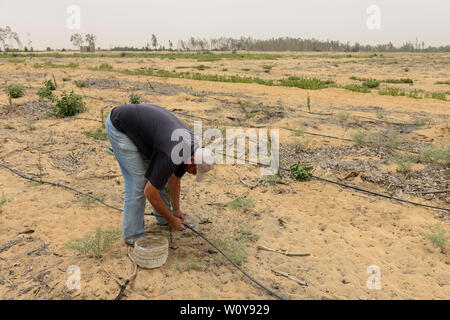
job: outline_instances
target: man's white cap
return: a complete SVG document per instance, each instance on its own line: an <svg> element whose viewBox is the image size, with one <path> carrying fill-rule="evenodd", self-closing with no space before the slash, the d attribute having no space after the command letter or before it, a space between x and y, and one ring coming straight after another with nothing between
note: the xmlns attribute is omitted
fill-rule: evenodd
<svg viewBox="0 0 450 320"><path fill-rule="evenodd" d="M211 150L210 149L205 147L206 148L197 148L194 153L194 163L195 163L197 167L196 180L200 181L204 180L206 173L212 169L215 162L215 159L213 154Z"/></svg>

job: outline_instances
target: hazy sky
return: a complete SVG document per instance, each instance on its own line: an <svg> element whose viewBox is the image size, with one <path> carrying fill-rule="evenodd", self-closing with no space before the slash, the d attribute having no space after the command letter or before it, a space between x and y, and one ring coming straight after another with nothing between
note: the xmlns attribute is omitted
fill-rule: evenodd
<svg viewBox="0 0 450 320"><path fill-rule="evenodd" d="M225 36L230 37L251 36L255 38L265 38L285 36L358 42L362 44L371 44L392 42L397 45L409 40L414 42L417 37L427 45L450 45L450 0L279 0L275 1L261 0L116 0L0 0L0 28L8 25L19 34L25 45L29 34L34 48L41 49L49 46L53 48L74 48L70 42L70 35L74 33L95 33L98 38L97 45L104 48L120 45L144 46L146 42L150 42L151 34L155 33L161 42L166 44L169 39L176 43L178 39L186 39L191 36L206 38ZM71 31L67 26L68 15L67 8L71 5L78 5L81 10L81 29ZM380 9L380 29L370 30L367 26L367 21L370 15L366 12L369 5L377 5Z"/></svg>

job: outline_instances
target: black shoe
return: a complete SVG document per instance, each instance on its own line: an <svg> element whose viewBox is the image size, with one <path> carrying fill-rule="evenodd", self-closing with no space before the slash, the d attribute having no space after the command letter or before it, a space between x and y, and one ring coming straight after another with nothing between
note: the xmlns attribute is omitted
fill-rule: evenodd
<svg viewBox="0 0 450 320"><path fill-rule="evenodd" d="M129 247L134 247L134 243L129 243L125 241L123 242Z"/></svg>

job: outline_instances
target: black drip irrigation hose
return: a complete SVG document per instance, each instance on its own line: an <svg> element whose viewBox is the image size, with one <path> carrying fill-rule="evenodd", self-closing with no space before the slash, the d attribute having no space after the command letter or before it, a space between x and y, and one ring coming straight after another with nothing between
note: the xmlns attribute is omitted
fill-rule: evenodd
<svg viewBox="0 0 450 320"><path fill-rule="evenodd" d="M326 179L321 177L313 176L315 179L326 182L342 186L348 188L363 192L377 196L402 202L419 206L422 206L428 208L441 210L448 211L450 212L450 209L434 206L418 203L403 199L390 196L374 192L367 190L365 190L359 187L348 185L338 182Z"/></svg>
<svg viewBox="0 0 450 320"><path fill-rule="evenodd" d="M65 188L79 194L87 196L95 200L112 209L122 212L123 210L108 204L101 200L87 193L82 192L66 185L37 179L27 176L16 170L4 164L0 163L0 166L23 178L31 181ZM313 178L326 182L334 184L366 193L385 198L407 203L418 206L447 211L450 212L450 209L427 205L410 201L378 193L342 183L319 177L313 175ZM192 231L206 241L217 250L235 266L240 271L252 281L272 295L282 300L287 300L271 290L256 280L238 265L225 253L220 249L206 237L192 227L186 224L182 224L184 226ZM121 288L120 291L115 300L120 300L121 297L127 286L130 281L128 279ZM290 169L280 167L281 170L290 171ZM145 215L151 215L155 216L154 213L145 213Z"/></svg>
<svg viewBox="0 0 450 320"><path fill-rule="evenodd" d="M312 177L318 180L338 185L343 187L353 189L365 193L393 200L427 208L441 210L450 212L450 209L441 207L428 205L415 202L375 192L358 187L349 185L335 181L313 175ZM82 192L71 187L63 184L56 183L33 178L25 175L18 171L4 164L0 163L0 167L2 167L23 178L34 182L56 186L68 189L78 194L86 196L101 203L106 206L112 209L122 212L122 209L116 207L108 204L102 200L97 198L91 194ZM290 169L281 167L278 169L286 171L290 171ZM146 215L153 215L153 213L146 213ZM253 163L259 165L264 165L259 163Z"/></svg>
<svg viewBox="0 0 450 320"><path fill-rule="evenodd" d="M252 281L259 286L268 292L272 295L282 300L286 300L286 299L273 291L265 286L250 275L238 265L224 252L206 237L198 231L196 230L192 227L187 224L183 224L183 226L184 226L194 232L194 233L202 238L212 246L231 262L234 266Z"/></svg>
<svg viewBox="0 0 450 320"><path fill-rule="evenodd" d="M62 184L41 180L37 179L27 176L16 170L6 165L0 163L0 166L23 178L31 181L60 187L65 188L72 191L82 195L88 196L93 199L112 209L123 212L123 210L108 204L101 200L87 193L82 192L77 190L73 188ZM269 292L269 293L282 300L287 300L271 290L256 280L238 265L225 253L206 237L192 227L187 224L182 224L187 228L194 232L194 233L202 238L206 241L223 255L239 270L246 276L255 283L262 288ZM120 291L114 300L120 300L121 297L130 281L128 278L122 286L121 285ZM155 213L144 213L147 215L155 216Z"/></svg>
<svg viewBox="0 0 450 320"><path fill-rule="evenodd" d="M63 184L47 181L27 176L24 174L4 164L0 163L0 167L2 167L23 178L34 182L56 186L64 188L74 192L78 194L86 196L101 203L106 206L110 208L115 210L122 211L122 209L112 206L108 204L102 200L97 198L92 195L91 194L82 192L71 187Z"/></svg>
<svg viewBox="0 0 450 320"><path fill-rule="evenodd" d="M130 281L131 280L127 279L124 284L123 287L122 285L120 291L114 300L120 300L120 299L122 296L126 288Z"/></svg>
<svg viewBox="0 0 450 320"><path fill-rule="evenodd" d="M320 181L326 182L338 185L347 188L356 190L365 193L381 197L388 199L406 203L418 206L420 206L433 209L442 210L450 212L450 209L441 207L428 205L415 202L395 197L375 192L368 190L355 186L349 185L335 181L320 177L312 175L312 177ZM278 169L286 171L290 171L290 169L281 167Z"/></svg>

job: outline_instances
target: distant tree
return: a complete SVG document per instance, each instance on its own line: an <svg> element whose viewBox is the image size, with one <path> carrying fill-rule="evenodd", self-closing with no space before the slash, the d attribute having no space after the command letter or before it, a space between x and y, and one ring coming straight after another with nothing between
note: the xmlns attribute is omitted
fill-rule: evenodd
<svg viewBox="0 0 450 320"><path fill-rule="evenodd" d="M74 46L82 48L81 47L84 41L82 35L77 33L78 34L73 34L70 39L70 40Z"/></svg>
<svg viewBox="0 0 450 320"><path fill-rule="evenodd" d="M30 34L31 33L27 32L28 41L27 42L27 47L30 48L32 47L32 40L30 38Z"/></svg>
<svg viewBox="0 0 450 320"><path fill-rule="evenodd" d="M180 50L184 50L182 51L186 50L186 45L184 41L182 40L178 40L177 44L177 48Z"/></svg>
<svg viewBox="0 0 450 320"><path fill-rule="evenodd" d="M90 45L95 47L95 43L97 39L96 35L92 34L86 34L85 37L85 41Z"/></svg>
<svg viewBox="0 0 450 320"><path fill-rule="evenodd" d="M156 36L154 35L156 34L152 34L152 38L151 40L153 48L156 50L156 49L158 45L158 41Z"/></svg>
<svg viewBox="0 0 450 320"><path fill-rule="evenodd" d="M9 26L4 27L6 28L0 28L0 49L2 46L5 51L9 51L13 49L14 48L13 44L13 40L16 43L19 48L21 48L22 44L19 38L18 33L14 32ZM5 42L9 39L9 43Z"/></svg>
<svg viewBox="0 0 450 320"><path fill-rule="evenodd" d="M46 50L47 51L52 51L52 48L51 47L47 47Z"/></svg>
<svg viewBox="0 0 450 320"><path fill-rule="evenodd" d="M173 44L171 40L169 40L169 49L172 50L173 48Z"/></svg>
<svg viewBox="0 0 450 320"><path fill-rule="evenodd" d="M28 52L29 51L27 46L24 47L24 52Z"/></svg>

